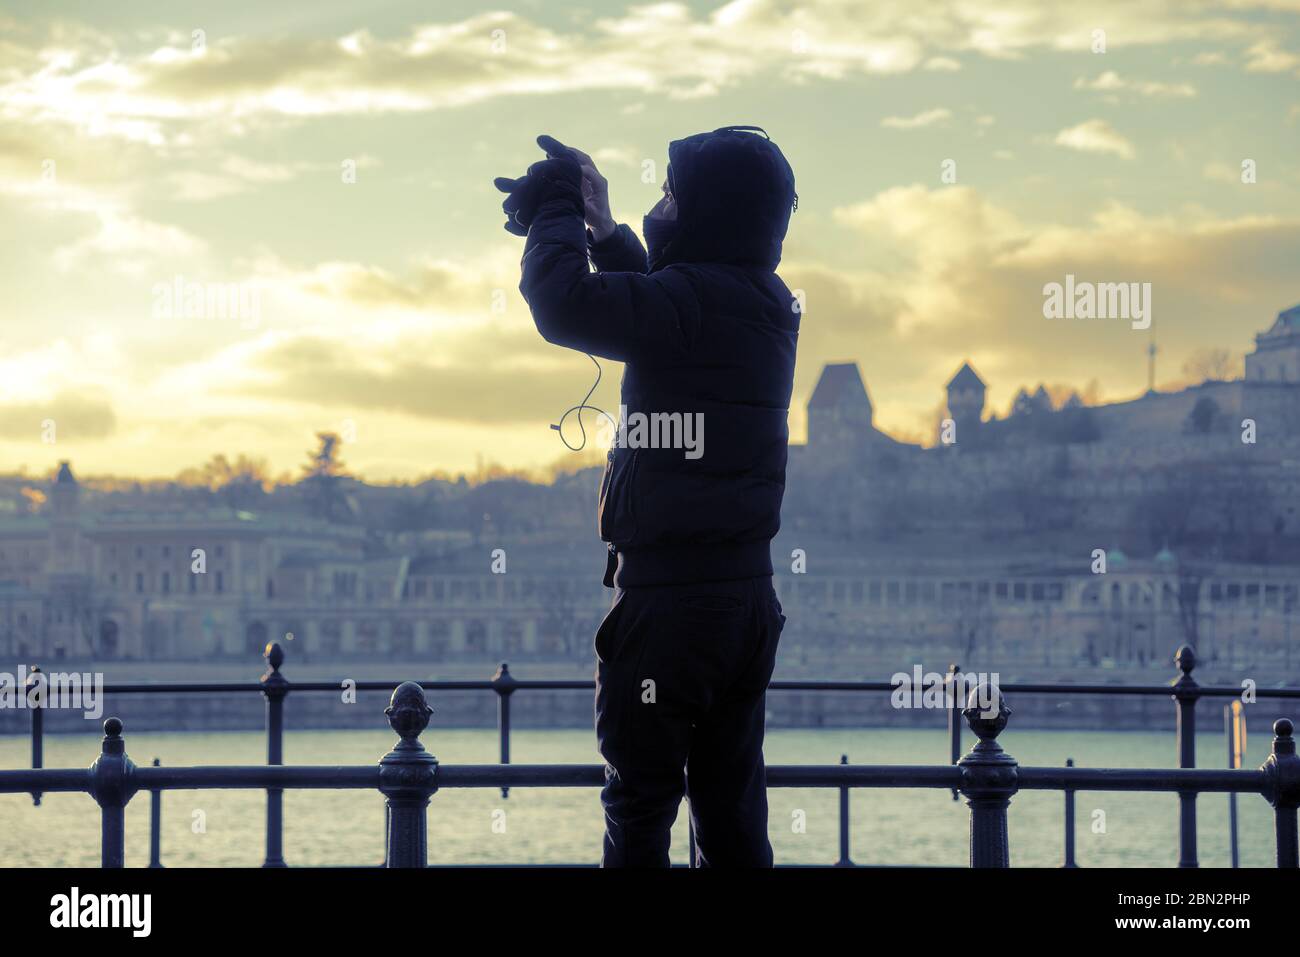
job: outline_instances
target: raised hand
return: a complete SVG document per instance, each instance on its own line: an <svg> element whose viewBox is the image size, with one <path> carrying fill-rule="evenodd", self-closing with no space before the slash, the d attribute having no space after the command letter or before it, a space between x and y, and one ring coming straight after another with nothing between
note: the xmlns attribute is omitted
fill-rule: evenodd
<svg viewBox="0 0 1300 957"><path fill-rule="evenodd" d="M528 175L514 179L497 176L494 180L495 187L508 195L501 206L507 217L504 227L510 233L520 236L526 236L528 224L520 219L520 213L525 205L531 205L531 192Z"/></svg>
<svg viewBox="0 0 1300 957"><path fill-rule="evenodd" d="M576 212L582 205L582 175L575 157L567 155L548 155L547 159L531 164L525 176L515 179L497 176L493 181L497 189L508 194L501 207L507 218L503 228L515 235L526 236L540 203L545 199L571 198Z"/></svg>
<svg viewBox="0 0 1300 957"><path fill-rule="evenodd" d="M537 138L538 145L547 152L548 157L570 157L577 161L582 173L582 190L584 206L584 218L596 241L603 240L613 233L617 226L610 209L607 180L598 170L592 158L583 151L565 145L549 135L542 135Z"/></svg>

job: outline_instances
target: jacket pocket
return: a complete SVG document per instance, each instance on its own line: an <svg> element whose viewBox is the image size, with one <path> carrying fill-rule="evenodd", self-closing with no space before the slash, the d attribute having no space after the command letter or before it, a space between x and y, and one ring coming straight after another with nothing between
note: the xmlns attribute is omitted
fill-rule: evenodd
<svg viewBox="0 0 1300 957"><path fill-rule="evenodd" d="M619 546L631 544L636 538L637 525L635 507L634 484L638 460L638 450L629 450L623 455L618 455L616 450L611 450L602 486L600 501L599 533L602 540Z"/></svg>
<svg viewBox="0 0 1300 957"><path fill-rule="evenodd" d="M615 653L615 649L611 645L617 636L618 630L618 622L626 596L621 593L604 617L595 634L593 644L595 655L598 662L603 663L609 662Z"/></svg>

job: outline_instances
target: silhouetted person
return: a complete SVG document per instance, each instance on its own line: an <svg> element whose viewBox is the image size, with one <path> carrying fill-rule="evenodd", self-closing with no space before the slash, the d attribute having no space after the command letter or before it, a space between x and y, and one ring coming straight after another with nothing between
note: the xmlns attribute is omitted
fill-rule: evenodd
<svg viewBox="0 0 1300 957"><path fill-rule="evenodd" d="M627 225L614 225L604 179L586 154L539 136L548 156L518 180L499 179L510 231L526 237L520 288L543 338L552 343L625 363L621 397L626 419L655 414L703 415L702 454L620 440L610 452L600 490L599 531L609 550L605 584L615 589L613 605L596 632L596 733L606 767L604 866L668 866L671 828L684 793L689 799L700 866L771 866L763 746L766 692L784 619L773 585L770 541L778 531L787 457L787 420L800 316L792 294L775 272L795 197L792 169L764 131L729 127L671 142L664 196L643 220L648 252Z"/></svg>

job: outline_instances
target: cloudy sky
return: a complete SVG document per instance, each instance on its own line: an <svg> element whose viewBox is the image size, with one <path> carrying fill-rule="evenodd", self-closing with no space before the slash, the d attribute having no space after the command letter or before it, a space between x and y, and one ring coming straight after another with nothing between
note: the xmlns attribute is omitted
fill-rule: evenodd
<svg viewBox="0 0 1300 957"><path fill-rule="evenodd" d="M610 180L615 215L636 227L657 198L668 140L729 123L764 125L794 165L800 196L779 272L807 297L790 428L803 437L803 407L823 362L857 360L875 403L877 425L900 437L927 440L943 384L965 358L974 362L1000 412L1020 385L1094 383L1107 400L1145 389L1148 335L1122 320L1045 320L1042 287L1072 274L1082 281L1152 283L1160 384L1174 386L1189 355L1218 346L1241 355L1277 312L1300 299L1300 0L1038 2L747 0L718 4L372 2L73 3L18 0L0 11L0 473L70 458L81 473L164 476L221 452L266 458L276 472L297 467L317 430L344 431L348 465L372 480L473 469L477 460L540 468L567 454L549 424L588 390L591 362L540 341L516 289L520 241L503 232L493 175L515 175L538 156L533 137L546 131L593 154ZM618 367L609 363L597 403L616 408ZM242 307L222 316L214 297L225 291Z"/></svg>

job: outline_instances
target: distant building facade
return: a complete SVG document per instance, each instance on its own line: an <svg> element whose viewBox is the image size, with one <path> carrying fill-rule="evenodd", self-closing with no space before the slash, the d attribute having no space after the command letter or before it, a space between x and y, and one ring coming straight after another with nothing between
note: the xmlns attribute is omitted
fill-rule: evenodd
<svg viewBox="0 0 1300 957"><path fill-rule="evenodd" d="M571 654L580 634L586 642L609 602L596 570L575 582L559 548L535 550L534 573L527 572L527 546L510 550L516 570L509 575L492 575L490 549L474 550L475 563L460 547L452 556L371 554L363 528L294 517L234 511L85 513L80 507L80 487L65 461L40 515L0 521L0 656L49 662L70 658L161 660L256 656L270 640L291 641L297 657L429 657ZM594 569L603 558L600 548L587 548Z"/></svg>
<svg viewBox="0 0 1300 957"><path fill-rule="evenodd" d="M480 544L421 554L367 556L361 528L235 512L94 514L81 510L76 480L64 466L44 516L0 524L0 656L51 665L65 658L144 661L254 658L271 639L289 643L298 661L419 659L431 662L536 659L588 662L592 636L611 599L599 581L600 551L588 542L522 543L504 550L509 573L493 574L495 550ZM824 544L813 549L807 572L793 575L778 562L777 588L789 620L781 648L781 673L836 674L849 660L871 668L960 656L969 664L1012 660L1051 668L1162 665L1171 647L1196 635L1206 657L1289 662L1300 578L1295 569L1226 564L1204 572L1190 570L1166 551L1152 561L1130 561L1115 548L1106 575L1092 575L1084 568L995 556L856 558L850 549ZM777 539L775 554L801 539L794 530Z"/></svg>
<svg viewBox="0 0 1300 957"><path fill-rule="evenodd" d="M988 520L993 500L1018 499L1028 507L1044 485L1063 496L1080 523L1101 533L1124 530L1135 499L1163 495L1191 477L1203 475L1215 506L1196 508L1193 520L1205 534L1216 524L1241 534L1300 536L1300 308L1283 311L1247 357L1244 379L1208 382L1173 392L1150 391L1133 400L1086 407L1076 400L1055 410L1043 389L1025 397L1024 408L1006 418L986 417L986 384L970 363L963 363L946 386L946 421L938 423L935 446L927 448L894 440L874 426L865 384L854 363L826 365L808 407L808 442L791 447L786 511L820 513L822 525L863 533L887 529L901 513L926 513L936 528L961 523L973 528ZM1229 499L1252 498L1254 507L1231 508ZM1026 512L1028 525L1039 520Z"/></svg>
<svg viewBox="0 0 1300 957"><path fill-rule="evenodd" d="M1245 377L1248 383L1273 383L1300 384L1300 304L1279 314L1274 324L1266 331L1257 335L1255 350L1245 357Z"/></svg>

